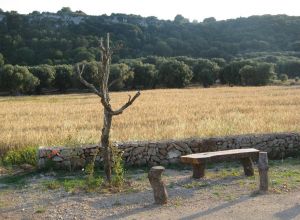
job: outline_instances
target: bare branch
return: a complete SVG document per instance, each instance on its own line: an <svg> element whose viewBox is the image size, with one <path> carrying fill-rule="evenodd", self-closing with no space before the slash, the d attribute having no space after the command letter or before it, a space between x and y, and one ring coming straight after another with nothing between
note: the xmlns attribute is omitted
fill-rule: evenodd
<svg viewBox="0 0 300 220"><path fill-rule="evenodd" d="M87 82L82 76L83 71L84 71L85 66L86 65L82 64L82 68L81 69L79 64L78 63L77 68L78 76L80 81L93 92L98 95L98 96L102 98L102 96L103 96L101 92L96 89L94 85Z"/></svg>
<svg viewBox="0 0 300 220"><path fill-rule="evenodd" d="M139 90L133 97L132 99L130 95L129 94L129 98L128 102L124 104L121 108L117 110L112 112L111 114L113 115L117 115L122 114L124 110L128 108L129 106L133 104L133 103L140 95L141 94Z"/></svg>

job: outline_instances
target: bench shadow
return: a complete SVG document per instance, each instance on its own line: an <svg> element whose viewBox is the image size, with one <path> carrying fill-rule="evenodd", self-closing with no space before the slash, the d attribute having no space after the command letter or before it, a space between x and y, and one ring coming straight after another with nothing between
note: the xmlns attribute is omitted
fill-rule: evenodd
<svg viewBox="0 0 300 220"><path fill-rule="evenodd" d="M298 204L296 204L292 207L282 211L275 214L274 213L274 217L276 217L282 220L288 220L295 219L299 214L300 216L300 205Z"/></svg>
<svg viewBox="0 0 300 220"><path fill-rule="evenodd" d="M198 219L205 216L212 214L221 210L224 209L228 208L235 205L239 203L241 203L250 199L250 197L249 196L245 196L240 198L239 198L233 201L222 204L213 208L207 209L207 210L192 214L188 216L182 218L178 218L181 220L185 220Z"/></svg>
<svg viewBox="0 0 300 220"><path fill-rule="evenodd" d="M222 178L213 178L215 179L205 178L195 179L191 176L189 177L183 178L175 183L177 185L181 187L182 187L187 184L188 184L195 182L202 183L205 185L198 188L211 188L216 185L220 184L224 184L225 185L233 183L234 181L246 179L247 177L244 175L242 174L238 176L229 176ZM198 186L194 189L197 190Z"/></svg>

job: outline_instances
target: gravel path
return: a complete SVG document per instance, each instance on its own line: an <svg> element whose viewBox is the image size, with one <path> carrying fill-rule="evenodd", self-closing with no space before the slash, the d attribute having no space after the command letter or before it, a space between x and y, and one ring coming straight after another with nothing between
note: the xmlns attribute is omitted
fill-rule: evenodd
<svg viewBox="0 0 300 220"><path fill-rule="evenodd" d="M167 205L161 206L154 205L152 192L146 180L144 180L146 187L139 192L122 193L114 194L88 193L68 193L62 189L50 190L41 187L40 181L48 177L32 179L31 183L19 188L0 188L0 219L114 219L183 219L251 219L300 219L300 189L295 189L286 193L276 194L272 193L265 195L258 195L253 193L253 188L245 187L247 181L243 185L235 183L247 179L243 176L231 177L222 179L222 185L214 180L210 182L205 182L204 187L190 187L200 183L190 179L190 171L181 171L167 170L165 178L168 184L169 202ZM254 179L250 181L258 181ZM207 188L206 184L210 184Z"/></svg>

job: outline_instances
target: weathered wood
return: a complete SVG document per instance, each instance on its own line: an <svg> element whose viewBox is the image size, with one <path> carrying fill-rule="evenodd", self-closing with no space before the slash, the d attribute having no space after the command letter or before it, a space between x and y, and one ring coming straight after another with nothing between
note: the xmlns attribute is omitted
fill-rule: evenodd
<svg viewBox="0 0 300 220"><path fill-rule="evenodd" d="M104 169L108 182L111 182L112 170L112 166L111 161L112 157L112 153L109 141L110 132L112 120L112 115L110 114L104 109L104 118L102 131L101 136L101 146L103 149L104 150L103 155L104 161L103 159L104 165Z"/></svg>
<svg viewBox="0 0 300 220"><path fill-rule="evenodd" d="M193 168L193 178L197 179L201 178L205 176L205 163L203 164L192 164Z"/></svg>
<svg viewBox="0 0 300 220"><path fill-rule="evenodd" d="M240 159L245 158L249 158L249 157L253 158L258 157L259 150L252 148L248 148L246 149L238 149L221 151L209 152L192 154L181 156L181 160L183 163L196 164L201 164L205 162L219 162L223 161Z"/></svg>
<svg viewBox="0 0 300 220"><path fill-rule="evenodd" d="M248 176L252 176L254 175L254 171L252 159L249 157L247 158L243 158L242 157L241 162L243 166L245 175Z"/></svg>
<svg viewBox="0 0 300 220"><path fill-rule="evenodd" d="M148 178L152 187L154 195L154 199L156 204L166 204L167 202L168 196L164 182L162 180L161 175L165 169L164 167L160 166L155 166L151 168L148 174Z"/></svg>
<svg viewBox="0 0 300 220"><path fill-rule="evenodd" d="M269 168L268 163L268 159L267 152L261 152L259 153L258 168L260 179L260 183L259 190L262 192L267 192L268 190L269 181L268 174L268 170Z"/></svg>
<svg viewBox="0 0 300 220"><path fill-rule="evenodd" d="M221 151L211 152L201 153L191 154L183 156L181 156L181 162L185 163L190 164L193 166L193 177L196 178L200 178L204 177L205 173L205 164L208 162L218 162L232 160L241 160L242 164L243 164L244 170L246 176L253 176L254 174L253 163L251 158L257 158L258 156L259 150L253 148L250 148L246 149L240 149Z"/></svg>

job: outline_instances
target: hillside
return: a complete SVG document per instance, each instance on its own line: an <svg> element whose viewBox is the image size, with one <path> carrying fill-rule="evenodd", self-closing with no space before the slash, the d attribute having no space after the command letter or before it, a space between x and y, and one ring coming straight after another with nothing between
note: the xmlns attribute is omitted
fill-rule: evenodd
<svg viewBox="0 0 300 220"><path fill-rule="evenodd" d="M50 64L71 64L83 60L93 61L99 57L99 52L97 48L100 36L104 36L106 32L110 32L114 43L122 43L123 49L113 58L117 60L124 58L135 58L149 55L168 56L187 56L208 58L221 57L228 60L240 55L259 52L280 52L293 51L299 58L300 46L300 17L281 15L272 16L268 15L217 21L213 18L206 19L202 22L190 22L182 16L176 16L174 21L166 20L160 20L155 17L143 17L135 15L118 14L95 16L89 16L80 11L73 12L66 7L56 13L38 12L33 12L27 15L23 15L16 12L6 12L0 11L0 51L4 56L6 63L25 65Z"/></svg>

